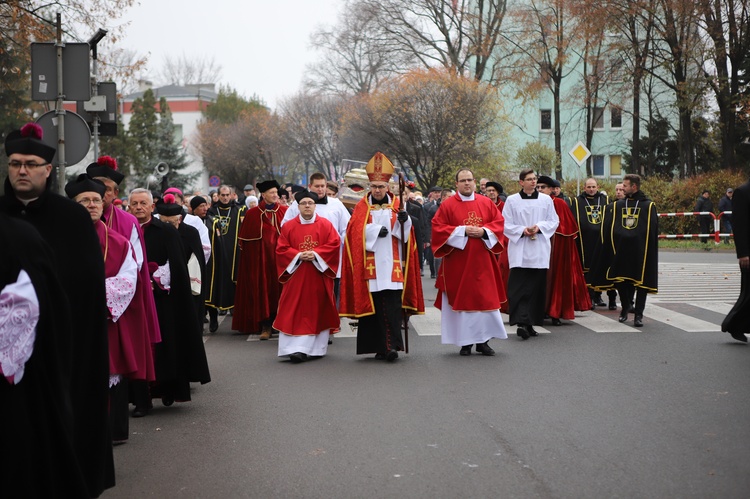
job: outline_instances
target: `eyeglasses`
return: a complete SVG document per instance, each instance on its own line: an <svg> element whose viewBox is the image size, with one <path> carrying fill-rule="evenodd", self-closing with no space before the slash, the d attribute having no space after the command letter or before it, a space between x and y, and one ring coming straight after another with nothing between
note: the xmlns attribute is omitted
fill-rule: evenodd
<svg viewBox="0 0 750 499"><path fill-rule="evenodd" d="M15 161L15 160L8 163L9 167L15 169L19 169L22 167L26 167L27 170L31 170L40 167L45 166L50 163L39 163L31 161L27 162Z"/></svg>
<svg viewBox="0 0 750 499"><path fill-rule="evenodd" d="M80 205L86 206L90 204L99 205L103 204L103 200L101 199L97 199L83 198L77 201Z"/></svg>
<svg viewBox="0 0 750 499"><path fill-rule="evenodd" d="M313 206L316 204L313 202L302 202L297 204L300 206Z"/></svg>
<svg viewBox="0 0 750 499"><path fill-rule="evenodd" d="M380 190L385 189L389 186L386 185L370 185L371 188L374 189Z"/></svg>
<svg viewBox="0 0 750 499"><path fill-rule="evenodd" d="M462 179L457 181L457 182L462 183L467 183L474 182L474 179L472 178L470 179Z"/></svg>
<svg viewBox="0 0 750 499"><path fill-rule="evenodd" d="M537 185L536 188L538 190L540 190L550 188L546 185L542 184L541 185Z"/></svg>

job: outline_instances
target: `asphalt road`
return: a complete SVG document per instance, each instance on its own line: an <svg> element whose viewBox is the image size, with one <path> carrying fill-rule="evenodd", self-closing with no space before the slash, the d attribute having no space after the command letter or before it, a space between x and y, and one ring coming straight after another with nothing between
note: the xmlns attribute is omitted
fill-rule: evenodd
<svg viewBox="0 0 750 499"><path fill-rule="evenodd" d="M646 327L636 332L598 332L571 322L524 342L511 333L508 340L491 340L498 355L459 357L457 347L440 344L440 336L410 335L411 352L392 364L355 355L355 338L337 338L325 358L297 365L276 357L276 341L261 342L230 334L228 320L205 344L214 381L194 388L192 402L165 408L159 402L148 417L131 420L130 442L115 448L118 486L102 495L107 498L160 497L348 497L501 497L506 498L699 497L744 498L750 496L750 425L750 348L717 331L691 332L647 317ZM662 262L693 264L737 262L733 254L663 253ZM673 303L665 310L717 323L720 314L686 304ZM431 279L424 279L428 299L434 296Z"/></svg>

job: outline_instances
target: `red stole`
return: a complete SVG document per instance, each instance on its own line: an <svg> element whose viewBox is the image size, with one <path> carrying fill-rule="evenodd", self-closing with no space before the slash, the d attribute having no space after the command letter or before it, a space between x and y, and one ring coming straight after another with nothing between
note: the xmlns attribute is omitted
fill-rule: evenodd
<svg viewBox="0 0 750 499"><path fill-rule="evenodd" d="M365 232L367 223L371 220L371 206L366 195L356 206L347 227L342 267L342 274L340 290L340 316L359 317L371 315L375 313L372 297L369 291L369 279L374 278L374 260L368 261L368 253L365 248ZM402 307L407 314L424 314L424 306L416 241L412 226L406 255L405 274L399 282L403 282ZM398 212L399 202L396 197L390 208L392 224L395 216ZM394 259L398 258L397 245L394 249ZM400 244L396 238L391 239ZM394 273L396 269L394 261Z"/></svg>

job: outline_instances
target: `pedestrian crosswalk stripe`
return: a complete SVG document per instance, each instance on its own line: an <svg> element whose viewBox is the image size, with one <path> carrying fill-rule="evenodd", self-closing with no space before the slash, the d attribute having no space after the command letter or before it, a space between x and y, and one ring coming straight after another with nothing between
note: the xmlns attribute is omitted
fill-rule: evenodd
<svg viewBox="0 0 750 499"><path fill-rule="evenodd" d="M582 313L577 313L574 323L585 327L595 332L600 333L631 332L638 332L639 330L625 323L621 323L617 320L619 314L614 316L614 319L599 313L593 312L584 312Z"/></svg>
<svg viewBox="0 0 750 499"><path fill-rule="evenodd" d="M730 311L732 309L733 305L723 302L719 302L715 301L707 302L695 301L697 302L691 302L690 305L718 313L723 315L727 315Z"/></svg>
<svg viewBox="0 0 750 499"><path fill-rule="evenodd" d="M644 312L644 316L657 321L683 330L687 332L708 332L720 330L720 327L712 323L683 314L672 311L654 304L647 304Z"/></svg>

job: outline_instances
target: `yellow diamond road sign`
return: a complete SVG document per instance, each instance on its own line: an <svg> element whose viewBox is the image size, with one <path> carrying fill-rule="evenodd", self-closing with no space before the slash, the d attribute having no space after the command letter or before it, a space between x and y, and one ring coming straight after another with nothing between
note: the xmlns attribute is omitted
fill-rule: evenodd
<svg viewBox="0 0 750 499"><path fill-rule="evenodd" d="M569 154L576 162L579 166L583 164L591 155L591 153L585 145L580 141L569 151Z"/></svg>

